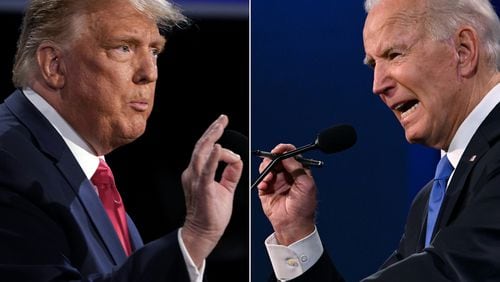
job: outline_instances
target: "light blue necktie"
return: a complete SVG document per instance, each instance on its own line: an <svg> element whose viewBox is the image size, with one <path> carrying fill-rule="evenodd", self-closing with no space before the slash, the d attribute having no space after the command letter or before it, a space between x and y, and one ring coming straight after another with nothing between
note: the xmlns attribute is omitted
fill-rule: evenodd
<svg viewBox="0 0 500 282"><path fill-rule="evenodd" d="M430 194L428 210L427 223L427 228L425 242L425 247L429 246L432 235L436 221L445 193L448 180L454 168L449 161L446 155L444 155L439 162L437 166L432 189Z"/></svg>

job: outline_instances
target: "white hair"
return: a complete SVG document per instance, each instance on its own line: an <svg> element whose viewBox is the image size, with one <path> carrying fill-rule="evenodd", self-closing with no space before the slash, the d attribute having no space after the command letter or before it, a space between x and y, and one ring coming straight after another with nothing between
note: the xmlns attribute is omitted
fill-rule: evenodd
<svg viewBox="0 0 500 282"><path fill-rule="evenodd" d="M477 31L483 49L490 64L500 70L500 22L498 16L489 0L427 0L427 4L424 21L424 25L433 39L442 40L450 38L456 30L462 25L469 25ZM367 13L369 13L373 7L379 4L381 0L365 0L364 6Z"/></svg>

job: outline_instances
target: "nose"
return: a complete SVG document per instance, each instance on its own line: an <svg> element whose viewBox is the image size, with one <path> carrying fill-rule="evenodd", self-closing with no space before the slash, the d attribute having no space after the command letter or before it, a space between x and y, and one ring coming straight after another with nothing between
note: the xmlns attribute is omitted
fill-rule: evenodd
<svg viewBox="0 0 500 282"><path fill-rule="evenodd" d="M152 54L150 50L141 52L137 57L136 64L136 68L133 79L134 83L139 84L146 84L154 82L158 79L157 62L157 57Z"/></svg>
<svg viewBox="0 0 500 282"><path fill-rule="evenodd" d="M372 89L373 93L377 95L381 95L388 94L389 90L393 88L394 88L394 81L391 77L389 72L388 67L384 62L380 62L375 65L374 70L373 84Z"/></svg>

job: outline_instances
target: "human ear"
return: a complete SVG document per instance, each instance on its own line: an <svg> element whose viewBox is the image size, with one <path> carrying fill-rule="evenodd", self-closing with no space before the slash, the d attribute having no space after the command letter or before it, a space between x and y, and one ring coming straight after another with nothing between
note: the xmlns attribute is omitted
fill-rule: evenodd
<svg viewBox="0 0 500 282"><path fill-rule="evenodd" d="M456 53L457 51L459 74L463 77L469 77L473 75L477 70L479 58L479 42L477 32L473 29L469 27L466 27L459 30L456 35L455 39Z"/></svg>
<svg viewBox="0 0 500 282"><path fill-rule="evenodd" d="M37 49L36 57L40 73L44 80L46 84L50 87L54 89L60 89L64 87L65 81L65 71L63 58L61 49L53 42L43 42Z"/></svg>

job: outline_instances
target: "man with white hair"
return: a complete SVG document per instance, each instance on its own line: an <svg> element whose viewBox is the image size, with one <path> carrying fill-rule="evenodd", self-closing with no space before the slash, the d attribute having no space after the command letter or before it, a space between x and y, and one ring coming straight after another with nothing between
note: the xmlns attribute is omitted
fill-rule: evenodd
<svg viewBox="0 0 500 282"><path fill-rule="evenodd" d="M374 70L373 90L394 114L404 129L407 141L442 150L442 157L434 179L422 189L413 201L399 246L375 273L362 281L500 281L500 157L500 22L489 0L366 0L365 5L367 13L363 34L366 64ZM323 248L314 222L317 204L316 187L311 171L292 158L282 160L282 169L270 173L259 185L259 195L264 211L275 231L266 242L276 278L281 281L344 281ZM295 149L292 144L279 144L271 152L278 154ZM265 158L259 169L263 169L272 161Z"/></svg>

